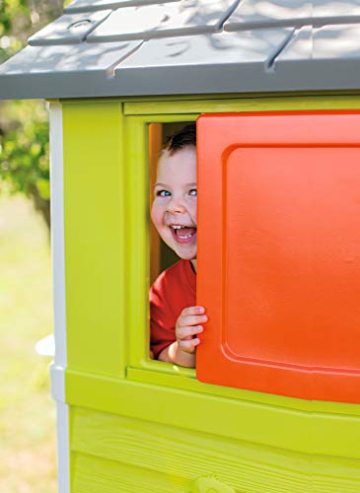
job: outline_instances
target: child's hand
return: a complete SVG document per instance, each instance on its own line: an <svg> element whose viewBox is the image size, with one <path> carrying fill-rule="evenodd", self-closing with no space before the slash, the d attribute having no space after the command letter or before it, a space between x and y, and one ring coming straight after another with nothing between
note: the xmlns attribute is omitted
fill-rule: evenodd
<svg viewBox="0 0 360 493"><path fill-rule="evenodd" d="M203 331L202 323L205 323L208 319L205 314L205 308L198 306L190 307L184 309L177 320L175 329L178 346L184 352L191 354L195 352L196 347L200 342L199 338L193 336L195 336Z"/></svg>
<svg viewBox="0 0 360 493"><path fill-rule="evenodd" d="M175 330L177 340L165 348L158 357L159 360L177 364L182 366L191 368L195 367L195 358L196 360L195 350L200 341L196 336L204 330L201 324L207 322L208 318L205 314L205 308L198 306L190 307L184 309L177 320Z"/></svg>

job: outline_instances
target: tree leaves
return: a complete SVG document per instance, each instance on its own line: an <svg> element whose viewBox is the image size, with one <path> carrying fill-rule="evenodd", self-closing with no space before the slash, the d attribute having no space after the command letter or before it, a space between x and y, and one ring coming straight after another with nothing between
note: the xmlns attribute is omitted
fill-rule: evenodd
<svg viewBox="0 0 360 493"><path fill-rule="evenodd" d="M41 212L47 224L50 223L49 152L48 119L45 103L41 101L16 101L12 102L1 102L0 107L0 193L5 190L12 193L21 193L32 198L35 208ZM0 0L0 64L21 49L32 34L61 14L62 8L62 0Z"/></svg>

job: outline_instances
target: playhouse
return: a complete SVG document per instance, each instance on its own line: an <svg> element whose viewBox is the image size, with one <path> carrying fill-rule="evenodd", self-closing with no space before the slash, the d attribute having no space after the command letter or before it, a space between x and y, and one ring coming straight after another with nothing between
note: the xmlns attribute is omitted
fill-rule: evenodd
<svg viewBox="0 0 360 493"><path fill-rule="evenodd" d="M40 98L49 100L52 198L52 237L56 356L51 368L52 390L57 407L58 425L59 493L358 493L360 489L360 92L360 0L76 0L64 9L64 15L29 39L29 46L0 67L0 95L1 99ZM157 156L166 136L178 127L197 120L198 190L198 256L197 297L210 316L199 348L196 371L150 359L149 353L149 283L172 261L149 225L149 206Z"/></svg>

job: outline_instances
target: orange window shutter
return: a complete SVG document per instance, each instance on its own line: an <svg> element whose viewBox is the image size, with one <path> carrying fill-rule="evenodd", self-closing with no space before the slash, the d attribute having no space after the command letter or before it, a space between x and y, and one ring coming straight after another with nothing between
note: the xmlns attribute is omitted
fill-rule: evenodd
<svg viewBox="0 0 360 493"><path fill-rule="evenodd" d="M285 113L202 115L198 121L198 292L198 304L205 306L209 318L197 353L197 375L200 381L252 390L309 399L360 403L360 119L360 112L299 112Z"/></svg>

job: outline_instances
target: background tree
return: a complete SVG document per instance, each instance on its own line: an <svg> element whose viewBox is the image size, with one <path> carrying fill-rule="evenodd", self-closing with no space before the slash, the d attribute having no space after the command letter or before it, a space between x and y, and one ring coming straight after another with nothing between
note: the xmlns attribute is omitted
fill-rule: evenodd
<svg viewBox="0 0 360 493"><path fill-rule="evenodd" d="M48 226L50 226L49 158L48 129L48 117L44 101L7 101L0 103L0 193L5 190L12 193L20 192L31 198L35 207L42 215ZM0 64L24 47L30 36L61 14L63 6L63 0L0 0Z"/></svg>

